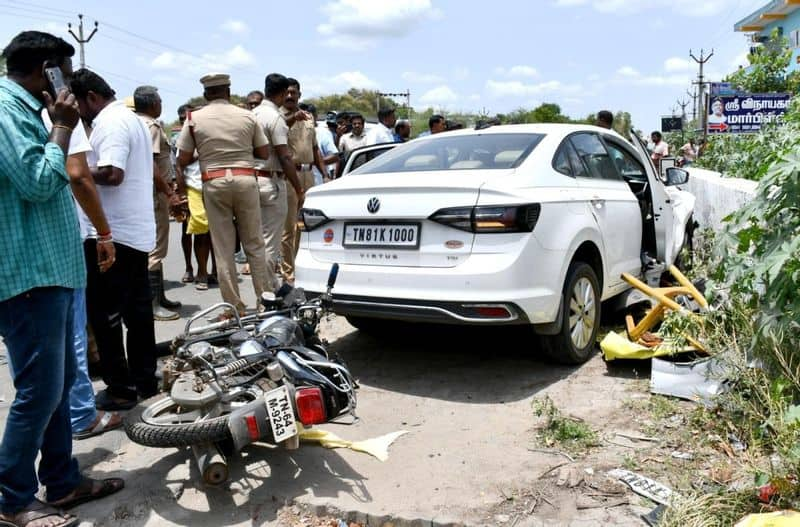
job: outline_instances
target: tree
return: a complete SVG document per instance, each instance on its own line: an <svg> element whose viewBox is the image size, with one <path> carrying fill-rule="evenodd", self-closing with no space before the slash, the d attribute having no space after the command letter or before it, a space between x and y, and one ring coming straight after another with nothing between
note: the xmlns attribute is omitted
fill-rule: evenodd
<svg viewBox="0 0 800 527"><path fill-rule="evenodd" d="M787 38L781 37L775 29L770 36L769 40L761 46L754 48L748 59L751 65L747 68L742 68L730 75L726 80L739 90L751 93L786 92L796 93L800 87L800 74L796 71L787 75L786 70L790 64L793 51Z"/></svg>
<svg viewBox="0 0 800 527"><path fill-rule="evenodd" d="M378 100L381 108L392 107L398 108L398 117L406 117L409 109L402 110L395 100L381 96L379 99L376 91L353 88L342 94L334 94L304 99L303 102L316 105L319 117L330 111L339 112L345 111L361 113L366 119L371 121L376 119L377 115L377 108Z"/></svg>

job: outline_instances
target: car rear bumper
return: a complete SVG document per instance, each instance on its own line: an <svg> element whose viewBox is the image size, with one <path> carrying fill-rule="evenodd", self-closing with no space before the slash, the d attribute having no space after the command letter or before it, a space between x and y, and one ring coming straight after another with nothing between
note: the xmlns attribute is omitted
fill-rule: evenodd
<svg viewBox="0 0 800 527"><path fill-rule="evenodd" d="M447 268L341 264L333 294L336 313L347 315L421 321L474 324L546 324L556 320L561 298L565 256L562 252L545 250L537 245L526 249L527 255L503 253L472 254L458 266ZM296 285L308 291L324 291L331 263L315 259L309 250L301 248L296 259ZM478 306L496 310L505 308L508 314L486 317L475 313L482 311Z"/></svg>
<svg viewBox="0 0 800 527"><path fill-rule="evenodd" d="M495 325L526 324L530 323L525 313L515 304L506 302L496 303L452 302L422 301L416 300L335 295L334 304L334 312L341 315L420 322L477 325L491 324ZM500 311L505 310L506 315L482 316L475 309L480 307Z"/></svg>

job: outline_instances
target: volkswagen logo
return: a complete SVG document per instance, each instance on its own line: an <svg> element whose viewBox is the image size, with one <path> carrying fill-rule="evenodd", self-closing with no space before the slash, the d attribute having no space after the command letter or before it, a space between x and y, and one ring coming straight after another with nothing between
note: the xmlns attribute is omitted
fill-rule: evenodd
<svg viewBox="0 0 800 527"><path fill-rule="evenodd" d="M374 197L369 200L367 204L367 208L368 212L374 214L378 212L380 208L380 200L376 197Z"/></svg>

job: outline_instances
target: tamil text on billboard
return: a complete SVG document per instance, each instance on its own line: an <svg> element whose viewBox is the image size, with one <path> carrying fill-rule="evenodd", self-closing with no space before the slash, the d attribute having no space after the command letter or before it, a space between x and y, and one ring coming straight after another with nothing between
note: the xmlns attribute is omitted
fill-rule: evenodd
<svg viewBox="0 0 800 527"><path fill-rule="evenodd" d="M707 111L707 130L709 134L723 134L754 133L760 131L763 125L770 123L781 123L789 103L790 95L785 93L773 94L740 94L734 95L726 95L712 96L709 100Z"/></svg>

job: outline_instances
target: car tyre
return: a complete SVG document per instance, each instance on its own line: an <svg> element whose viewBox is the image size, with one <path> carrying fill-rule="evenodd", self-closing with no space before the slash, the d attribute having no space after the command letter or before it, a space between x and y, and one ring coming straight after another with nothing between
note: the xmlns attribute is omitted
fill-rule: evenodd
<svg viewBox="0 0 800 527"><path fill-rule="evenodd" d="M590 359L595 350L596 339L601 319L601 301L599 281L593 267L583 262L573 262L568 270L562 294L561 309L562 328L556 335L542 335L542 348L549 358L559 363L574 365L583 363Z"/></svg>

